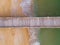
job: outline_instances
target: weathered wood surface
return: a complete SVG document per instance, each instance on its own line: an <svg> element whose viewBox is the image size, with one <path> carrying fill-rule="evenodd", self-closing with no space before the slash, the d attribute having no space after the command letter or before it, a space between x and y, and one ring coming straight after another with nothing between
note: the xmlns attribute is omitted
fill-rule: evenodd
<svg viewBox="0 0 60 45"><path fill-rule="evenodd" d="M29 39L28 28L0 28L0 45L29 45Z"/></svg>
<svg viewBox="0 0 60 45"><path fill-rule="evenodd" d="M60 17L36 17L38 18L34 17L6 17L4 18L0 17L0 27L6 27L4 26L9 27L14 27L12 26L17 27L60 27Z"/></svg>

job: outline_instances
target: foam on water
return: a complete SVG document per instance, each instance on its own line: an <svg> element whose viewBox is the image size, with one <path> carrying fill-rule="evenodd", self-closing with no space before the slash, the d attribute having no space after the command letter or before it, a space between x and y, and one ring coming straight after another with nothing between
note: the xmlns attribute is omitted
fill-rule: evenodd
<svg viewBox="0 0 60 45"><path fill-rule="evenodd" d="M29 32L30 38L29 42L30 40L30 45L40 45L40 42L38 40L38 30L40 29L35 28L37 29L33 28L30 28Z"/></svg>
<svg viewBox="0 0 60 45"><path fill-rule="evenodd" d="M36 41L36 42L31 45L40 45L40 42Z"/></svg>

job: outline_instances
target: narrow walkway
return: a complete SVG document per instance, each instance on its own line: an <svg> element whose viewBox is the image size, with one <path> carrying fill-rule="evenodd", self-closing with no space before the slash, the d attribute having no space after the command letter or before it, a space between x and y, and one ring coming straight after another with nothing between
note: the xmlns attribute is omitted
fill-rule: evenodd
<svg viewBox="0 0 60 45"><path fill-rule="evenodd" d="M6 27L4 26L8 27L6 26L10 27L8 26L13 27L13 26L16 27L60 27L60 18L58 17L43 17L45 18L41 17L38 18L34 17L15 17L11 18L13 17L8 17L4 18L0 17L0 27Z"/></svg>

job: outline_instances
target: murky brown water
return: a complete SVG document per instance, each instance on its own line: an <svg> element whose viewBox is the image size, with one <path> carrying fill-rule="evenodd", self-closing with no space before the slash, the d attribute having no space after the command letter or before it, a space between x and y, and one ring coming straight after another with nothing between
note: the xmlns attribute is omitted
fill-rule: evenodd
<svg viewBox="0 0 60 45"><path fill-rule="evenodd" d="M0 16L33 16L31 15L32 13L32 0L0 0Z"/></svg>
<svg viewBox="0 0 60 45"><path fill-rule="evenodd" d="M28 28L0 28L0 45L29 45L29 39Z"/></svg>

